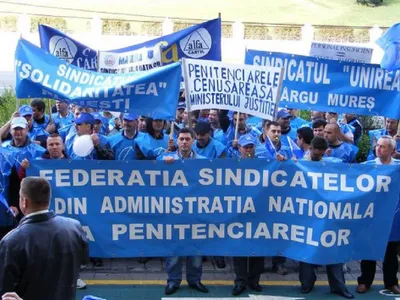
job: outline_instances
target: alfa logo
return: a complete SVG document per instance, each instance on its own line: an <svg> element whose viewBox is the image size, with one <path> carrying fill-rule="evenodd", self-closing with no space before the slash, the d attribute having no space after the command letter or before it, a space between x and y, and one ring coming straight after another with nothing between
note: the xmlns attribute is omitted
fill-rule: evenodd
<svg viewBox="0 0 400 300"><path fill-rule="evenodd" d="M180 45L181 49L188 57L195 58L199 58L203 57L208 54L211 49L212 44L212 40L211 36L208 31L204 28L199 28L181 40L180 41Z"/></svg>
<svg viewBox="0 0 400 300"><path fill-rule="evenodd" d="M115 57L111 55L107 55L104 59L105 66L106 65L111 67L112 65L113 67L116 61Z"/></svg>
<svg viewBox="0 0 400 300"><path fill-rule="evenodd" d="M70 63L72 63L77 53L77 47L73 41L65 37L55 35L50 39L49 44L49 49L51 54Z"/></svg>

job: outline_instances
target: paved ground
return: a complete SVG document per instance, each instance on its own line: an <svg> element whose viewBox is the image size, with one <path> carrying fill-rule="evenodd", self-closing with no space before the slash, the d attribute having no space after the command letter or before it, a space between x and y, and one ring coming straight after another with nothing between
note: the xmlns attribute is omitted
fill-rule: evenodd
<svg viewBox="0 0 400 300"><path fill-rule="evenodd" d="M164 286L166 282L164 259L153 259L145 264L141 264L135 259L111 259L104 261L104 267L88 267L81 272L81 277L88 285L87 290L78 291L77 299L81 299L86 295L92 295L109 300L126 300L130 299L157 300L164 298ZM324 267L318 268L317 275L318 279L316 288L313 292L305 297L299 292L298 271L298 264L291 260L287 261L286 266L289 270L289 274L285 276L277 275L271 268L271 262L268 258L265 263L266 272L261 276L261 283L264 287L264 291L257 295L269 295L289 297L289 299L341 299L340 297L330 294L327 284L327 278ZM230 297L234 278L232 262L229 258L225 269L217 269L212 260L208 259L203 265L203 282L210 290L210 294L202 294L189 289L185 282L176 293L168 299L175 298L189 297L193 300L203 297ZM374 288L365 295L355 294L356 281L360 271L358 262L352 262L347 264L346 280L349 286L349 290L354 293L357 299L385 299L400 300L400 297L388 297L378 292L383 289L381 264L379 263ZM281 299L274 297L259 297L258 300L264 300ZM244 294L245 299L249 294Z"/></svg>

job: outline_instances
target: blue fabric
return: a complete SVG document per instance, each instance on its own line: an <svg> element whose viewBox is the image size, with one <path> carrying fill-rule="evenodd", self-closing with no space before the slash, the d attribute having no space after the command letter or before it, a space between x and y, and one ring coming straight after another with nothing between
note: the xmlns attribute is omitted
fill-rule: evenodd
<svg viewBox="0 0 400 300"><path fill-rule="evenodd" d="M0 147L0 206L0 227L7 227L13 225L13 217L9 210L8 202L7 201L8 196L9 178L10 173L11 175L11 170L14 163L14 159L13 157L14 153L6 150Z"/></svg>
<svg viewBox="0 0 400 300"><path fill-rule="evenodd" d="M308 122L305 120L299 117L295 117L295 118L290 120L290 127L294 129L295 130L296 130L301 127L307 124Z"/></svg>
<svg viewBox="0 0 400 300"><path fill-rule="evenodd" d="M93 71L97 71L97 51L71 38L71 37L56 29L48 26L39 24L39 33L41 48L45 50L58 58L66 60L69 63L78 67Z"/></svg>
<svg viewBox="0 0 400 300"><path fill-rule="evenodd" d="M20 164L25 158L29 161L30 161L42 156L46 149L34 143L29 143L28 145L21 147L16 147L11 145L11 140L2 143L2 147L8 151L13 152L12 157L13 160L12 165L16 167L16 168L18 172L20 168Z"/></svg>
<svg viewBox="0 0 400 300"><path fill-rule="evenodd" d="M400 197L397 206L395 210L395 213L391 229L391 232L389 237L389 241L396 242L400 241ZM364 162L364 164L371 165L377 165L376 159ZM400 160L393 159L393 163L394 165L398 165L400 164Z"/></svg>
<svg viewBox="0 0 400 300"><path fill-rule="evenodd" d="M198 141L196 140L193 145L192 149L198 154L202 156L204 156L210 159L218 158L224 153L226 153L225 145L224 145L220 142L212 138L210 138L210 140L206 147L202 148L198 148Z"/></svg>
<svg viewBox="0 0 400 300"><path fill-rule="evenodd" d="M56 127L57 130L59 131L59 130L69 126L73 123L74 117L74 115L70 112L69 111L66 117L62 117L59 113L56 113L52 114L52 116L53 122Z"/></svg>
<svg viewBox="0 0 400 300"><path fill-rule="evenodd" d="M275 148L271 141L267 138L265 142L261 143L256 146L256 155L260 157L267 158L276 159L276 155L279 154L288 159L292 159L294 156L299 159L303 157L303 152L289 137L281 135L281 142L279 148Z"/></svg>
<svg viewBox="0 0 400 300"><path fill-rule="evenodd" d="M213 138L217 140L223 144L225 145L227 144L227 140L225 135L222 129L220 128L216 130L213 130Z"/></svg>
<svg viewBox="0 0 400 300"><path fill-rule="evenodd" d="M32 128L28 133L29 138L32 140L40 140L40 138L42 138L47 139L47 138L49 135L50 134L41 127L32 127Z"/></svg>
<svg viewBox="0 0 400 300"><path fill-rule="evenodd" d="M201 23L158 38L135 45L109 51L110 52L122 53L140 49L149 48L153 47L158 44L162 44L163 52L163 57L162 62L164 66L175 62L183 58L200 58L204 60L210 60L221 61L221 19L218 18ZM202 49L198 49L199 52L196 53L196 47L201 44ZM197 42L195 46L193 44L191 44ZM207 36L210 37L207 41Z"/></svg>
<svg viewBox="0 0 400 300"><path fill-rule="evenodd" d="M167 163L160 161L135 161L134 165L123 161L76 161L62 160L32 161L27 176L41 176L49 180L52 187L53 198L52 205L63 215L76 218L91 231L90 252L93 257L178 256L272 256L277 254L292 259L315 264L331 264L358 259L379 260L383 258L390 233L400 191L400 172L398 165L386 166L353 165L341 163L267 160L263 159L188 159ZM72 197L83 205L74 205L78 212L59 209L61 203Z"/></svg>
<svg viewBox="0 0 400 300"><path fill-rule="evenodd" d="M306 56L255 50L246 50L245 64L260 66L283 67L284 71L281 96L279 107L289 107L295 109L303 109L317 111L334 111L338 113L345 113L352 112L358 115L383 116L400 120L400 69L390 73L381 69L379 65L339 61Z"/></svg>
<svg viewBox="0 0 400 300"><path fill-rule="evenodd" d="M288 136L290 138L296 143L297 139L297 129L292 127L291 127L289 132L285 134L280 135L283 136Z"/></svg>
<svg viewBox="0 0 400 300"><path fill-rule="evenodd" d="M46 130L47 126L49 125L50 119L48 115L46 115L44 116L45 120L42 124L38 124L34 119L33 122L33 128L40 128L44 130Z"/></svg>
<svg viewBox="0 0 400 300"><path fill-rule="evenodd" d="M153 138L150 134L146 133L140 137L136 142L139 148L143 154L146 158L147 159L154 159L165 152L168 148L168 143L169 139L168 135L164 134L162 139L158 140L154 138Z"/></svg>
<svg viewBox="0 0 400 300"><path fill-rule="evenodd" d="M251 116L249 115L246 120L246 125L250 127L257 127L261 122L262 124L263 119L259 118L261 117Z"/></svg>
<svg viewBox="0 0 400 300"><path fill-rule="evenodd" d="M163 66L175 62L185 57L190 58L197 58L221 61L221 19L215 19L189 27L167 35L135 45L113 50L109 50L108 52L122 53L140 49L151 48L161 43L163 50ZM97 51L77 41L60 31L48 26L43 25L39 25L39 32L41 48L62 59L73 65L93 71L97 71Z"/></svg>
<svg viewBox="0 0 400 300"><path fill-rule="evenodd" d="M71 138L66 140L65 145L66 153L69 158L75 160L96 160L97 158L97 153L95 148L94 147L90 154L85 157L81 157L75 154L73 150L73 145L75 140L78 136L78 134L74 134ZM103 147L110 143L109 142L105 136L99 134L98 136L99 138L99 145Z"/></svg>
<svg viewBox="0 0 400 300"><path fill-rule="evenodd" d="M136 142L144 136L144 133L140 132L138 132L136 136L132 139L128 139L128 138L124 136L124 132L123 131L107 138L113 151L115 156L115 160L136 160Z"/></svg>
<svg viewBox="0 0 400 300"><path fill-rule="evenodd" d="M391 26L381 37L377 39L376 44L378 44L383 51L384 49L384 55L382 59L381 64L382 69L388 70L390 71L400 69L400 22Z"/></svg>
<svg viewBox="0 0 400 300"><path fill-rule="evenodd" d="M341 143L339 147L336 148L332 148L331 155L329 156L341 159L344 163L350 163L355 162L356 156L359 150L355 145L347 143Z"/></svg>
<svg viewBox="0 0 400 300"><path fill-rule="evenodd" d="M37 47L24 39L20 39L15 53L16 79L16 97L21 98L52 98L78 105L103 110L122 112L131 112L145 116L166 120L175 119L177 103L180 91L181 71L181 63L175 63L143 72L120 74L111 74L99 73L79 68L73 65L68 64L54 56L50 55L42 49ZM41 74L39 78L35 73Z"/></svg>
<svg viewBox="0 0 400 300"><path fill-rule="evenodd" d="M175 152L166 152L158 156L157 159L158 160L162 161L163 160L167 157L172 157L176 160L182 160L182 156L181 158L176 150ZM207 159L207 157L197 154L195 152L194 156L192 152L190 159Z"/></svg>
<svg viewBox="0 0 400 300"><path fill-rule="evenodd" d="M227 143L232 142L235 136L235 127L233 123L233 121L231 121L231 123L225 133L225 138L227 142ZM246 129L245 133L242 133L238 132L238 136L237 138L239 139L241 135L249 133L253 135L254 137L258 138L261 133L257 128L247 126Z"/></svg>

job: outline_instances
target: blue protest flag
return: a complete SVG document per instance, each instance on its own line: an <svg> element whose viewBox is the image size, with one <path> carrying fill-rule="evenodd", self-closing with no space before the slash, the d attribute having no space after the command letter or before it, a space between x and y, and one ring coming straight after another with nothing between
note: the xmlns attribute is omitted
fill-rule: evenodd
<svg viewBox="0 0 400 300"><path fill-rule="evenodd" d="M292 161L280 162L276 160L252 159L178 160L171 165L161 161L135 161L134 165L121 161L100 161L34 160L27 171L29 176L40 176L49 180L53 193L51 207L57 214L78 219L85 228L90 244L90 252L93 257L186 256L273 256L278 255L314 264L330 264L362 259L379 260L383 258L391 231L400 191L400 177L399 166L393 165L377 166L322 162Z"/></svg>
<svg viewBox="0 0 400 300"><path fill-rule="evenodd" d="M180 62L148 71L125 74L106 74L89 71L69 64L25 40L21 39L18 44L15 55L16 79L16 94L18 98L51 98L98 109L123 112L129 112L158 119L174 119L180 90L181 68Z"/></svg>
<svg viewBox="0 0 400 300"><path fill-rule="evenodd" d="M377 38L376 44L384 51L384 55L382 59L381 64L382 69L388 70L390 71L400 69L400 22L390 27L378 40Z"/></svg>
<svg viewBox="0 0 400 300"><path fill-rule="evenodd" d="M350 62L344 62L305 56L255 50L246 50L245 64L264 66L283 67L285 71L283 76L281 97L279 106L300 109L323 111L335 111L339 113L346 113L350 112L361 115L383 116L400 120L400 70L389 72L382 69L379 65Z"/></svg>
<svg viewBox="0 0 400 300"><path fill-rule="evenodd" d="M163 49L162 62L165 65L176 62L183 58L193 58L197 59L221 61L221 19L217 18L200 24L195 25L161 37L135 45L109 51L110 52L120 53L127 52L143 48L153 47L158 44L161 44Z"/></svg>
<svg viewBox="0 0 400 300"><path fill-rule="evenodd" d="M14 217L15 215L14 211L10 208L7 201L4 197L3 194L0 193L0 203L6 208L7 212L11 213Z"/></svg>
<svg viewBox="0 0 400 300"><path fill-rule="evenodd" d="M47 51L58 58L62 59L71 64L88 70L97 71L97 51L77 41L69 36L58 30L48 26L39 24L39 33L41 48Z"/></svg>

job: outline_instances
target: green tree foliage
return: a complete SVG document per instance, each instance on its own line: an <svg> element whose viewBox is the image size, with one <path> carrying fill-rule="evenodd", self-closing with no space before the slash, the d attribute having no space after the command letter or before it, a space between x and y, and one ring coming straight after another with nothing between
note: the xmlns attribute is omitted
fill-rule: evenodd
<svg viewBox="0 0 400 300"><path fill-rule="evenodd" d="M10 88L11 89L5 89L4 93L0 95L0 126L1 126L9 120L11 116L16 110L17 101L16 98L14 91ZM24 99L19 101L20 106L21 105L30 103L30 101L26 99Z"/></svg>

